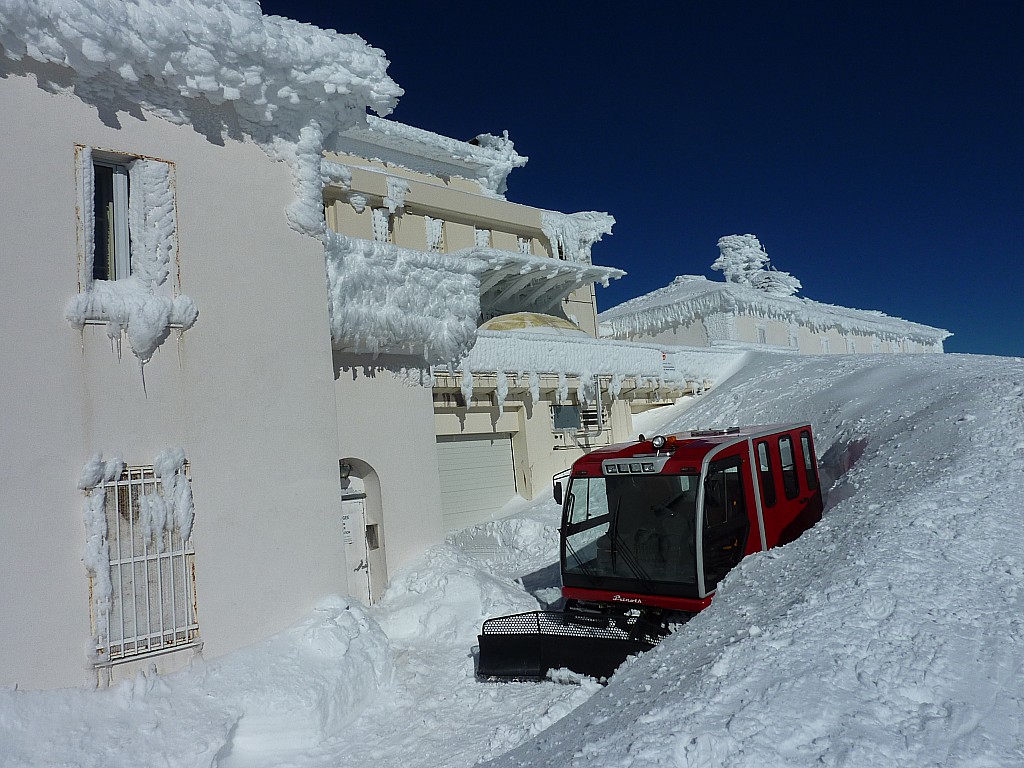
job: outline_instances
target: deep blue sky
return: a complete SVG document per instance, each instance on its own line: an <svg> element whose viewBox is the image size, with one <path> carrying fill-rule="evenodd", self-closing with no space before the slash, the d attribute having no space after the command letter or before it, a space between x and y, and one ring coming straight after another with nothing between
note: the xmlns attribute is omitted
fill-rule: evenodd
<svg viewBox="0 0 1024 768"><path fill-rule="evenodd" d="M760 238L775 265L803 281L801 295L823 302L883 312L954 331L946 351L1024 356L1024 28L1024 2L809 2L736 2L620 3L600 12L596 3L324 3L264 1L263 10L361 36L388 55L390 75L406 90L393 118L459 139L506 130L530 163L510 175L508 199L560 211L607 210L618 220L612 235L594 247L594 263L625 268L630 274L597 293L601 310L666 284L677 274L722 275L709 271L721 235L752 233Z"/></svg>

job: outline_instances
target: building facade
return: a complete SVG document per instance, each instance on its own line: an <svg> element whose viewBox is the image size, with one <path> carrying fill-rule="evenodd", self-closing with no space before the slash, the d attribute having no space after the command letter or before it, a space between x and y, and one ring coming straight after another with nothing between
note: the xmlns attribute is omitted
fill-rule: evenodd
<svg viewBox="0 0 1024 768"><path fill-rule="evenodd" d="M943 352L943 340L952 334L945 330L889 316L881 312L860 310L830 305L791 295L775 295L748 285L710 280L702 276L680 276L670 285L606 310L599 315L603 337L661 344L727 348L749 348L805 354L918 353Z"/></svg>

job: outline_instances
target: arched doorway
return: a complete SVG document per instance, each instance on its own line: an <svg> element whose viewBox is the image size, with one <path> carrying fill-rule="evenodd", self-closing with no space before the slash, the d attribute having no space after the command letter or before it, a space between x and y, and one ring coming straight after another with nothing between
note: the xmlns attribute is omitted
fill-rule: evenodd
<svg viewBox="0 0 1024 768"><path fill-rule="evenodd" d="M378 476L371 466L360 459L350 457L339 460L341 492L342 531L348 574L348 593L368 605L378 600L388 582L382 508Z"/></svg>

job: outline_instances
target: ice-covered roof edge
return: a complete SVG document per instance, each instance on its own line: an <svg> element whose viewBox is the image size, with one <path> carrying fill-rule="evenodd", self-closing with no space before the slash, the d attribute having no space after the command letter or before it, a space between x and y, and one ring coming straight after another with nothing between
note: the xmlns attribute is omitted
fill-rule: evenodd
<svg viewBox="0 0 1024 768"><path fill-rule="evenodd" d="M664 346L657 344L595 339L585 336L544 335L512 330L496 331L478 330L476 343L465 358L454 366L438 366L435 370L459 375L464 396L469 400L474 386L474 374L496 375L498 403L503 403L508 393L508 375L527 375L532 401L539 401L540 375L557 375L559 383L557 397L564 401L568 395L570 376L578 379L577 394L582 403L592 400L599 379L607 379L608 393L614 398L619 398L624 381L630 378L650 383L658 390L694 386L700 390L707 380L719 380L732 370L743 351Z"/></svg>
<svg viewBox="0 0 1024 768"><path fill-rule="evenodd" d="M507 186L507 178L513 169L525 166L529 159L517 153L506 131L500 136L482 134L470 141L463 141L389 119L367 115L365 123L351 126L334 139L328 149L342 152L346 151L417 172L427 172L442 177L452 175L477 182L483 194L503 199ZM385 151L374 156L374 149ZM357 143L354 148L347 145L353 142Z"/></svg>
<svg viewBox="0 0 1024 768"><path fill-rule="evenodd" d="M745 311L771 319L802 323L816 329L834 328L842 332L853 331L896 340L906 338L931 344L939 343L953 334L949 331L887 315L879 311L855 309L826 304L795 296L776 296L737 284L712 281L700 276L682 276L669 285L599 313L599 323L610 327L614 336L629 337L637 334L658 332L672 326L689 323L711 313Z"/></svg>
<svg viewBox="0 0 1024 768"><path fill-rule="evenodd" d="M249 134L293 134L313 116L337 129L363 122L367 108L382 115L390 113L402 91L386 73L389 63L382 52L355 35L346 35L282 17L263 15L258 3L247 0L210 1L178 0L173 5L149 0L127 4L114 0L92 0L89 4L43 0L34 3L0 0L0 60L58 65L71 73L75 94L98 106L133 103L171 122L193 124L210 117L209 105L232 104L241 125L220 124L221 135L240 129ZM49 90L62 90L67 83L50 82L50 71L36 67L38 83Z"/></svg>

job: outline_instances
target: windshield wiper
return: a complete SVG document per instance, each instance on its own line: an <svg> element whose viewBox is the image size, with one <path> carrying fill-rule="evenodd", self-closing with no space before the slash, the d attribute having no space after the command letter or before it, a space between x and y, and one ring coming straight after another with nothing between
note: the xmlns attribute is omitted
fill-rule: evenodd
<svg viewBox="0 0 1024 768"><path fill-rule="evenodd" d="M569 542L567 536L563 537L564 545L566 549L577 563L582 574L588 578L593 584L597 585L598 583L593 573L578 554Z"/></svg>

